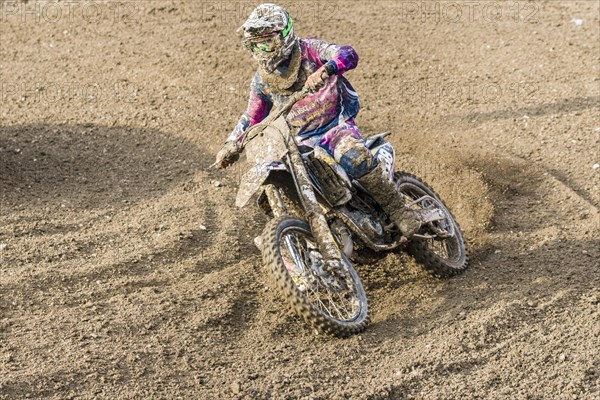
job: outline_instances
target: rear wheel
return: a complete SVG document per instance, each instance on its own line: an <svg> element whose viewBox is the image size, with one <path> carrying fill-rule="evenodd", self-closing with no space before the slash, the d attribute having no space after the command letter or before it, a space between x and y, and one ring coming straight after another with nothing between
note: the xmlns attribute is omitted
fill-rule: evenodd
<svg viewBox="0 0 600 400"><path fill-rule="evenodd" d="M434 190L416 177L410 174L396 172L395 181L397 190L405 196L405 203L416 211L429 210L440 210L444 217L423 227L419 235L414 236L407 248L407 252L413 256L415 260L438 276L452 276L464 271L468 266L468 253L461 229L451 212Z"/></svg>
<svg viewBox="0 0 600 400"><path fill-rule="evenodd" d="M277 286L295 311L319 331L342 337L362 331L368 323L368 303L364 288L357 273L348 259L343 257L343 267L331 274L323 269L323 258L313 237L308 222L287 216L269 221L263 233L263 258L265 263L272 271Z"/></svg>

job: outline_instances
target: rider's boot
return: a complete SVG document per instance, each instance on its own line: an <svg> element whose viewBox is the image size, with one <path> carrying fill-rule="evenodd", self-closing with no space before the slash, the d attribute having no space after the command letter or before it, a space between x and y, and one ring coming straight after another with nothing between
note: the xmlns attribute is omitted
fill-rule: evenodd
<svg viewBox="0 0 600 400"><path fill-rule="evenodd" d="M388 215L393 223L397 226L405 237L409 238L418 231L422 224L417 212L408 208L404 202L404 198L399 193L392 182L384 176L380 163L375 169L357 180L381 206Z"/></svg>

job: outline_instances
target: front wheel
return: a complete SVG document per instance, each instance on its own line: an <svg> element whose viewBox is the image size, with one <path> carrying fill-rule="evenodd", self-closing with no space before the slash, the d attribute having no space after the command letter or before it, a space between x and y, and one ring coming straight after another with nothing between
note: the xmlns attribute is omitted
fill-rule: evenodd
<svg viewBox="0 0 600 400"><path fill-rule="evenodd" d="M431 210L437 210L441 211L442 218L425 226L423 235L417 235L413 237L407 249L408 253L414 257L416 261L437 275L445 277L455 275L465 270L468 266L468 253L461 229L452 213L433 189L413 175L399 172L395 174L396 189L405 197L405 203L416 211Z"/></svg>
<svg viewBox="0 0 600 400"><path fill-rule="evenodd" d="M277 286L295 311L307 322L319 331L343 337L362 331L368 323L368 303L364 288L357 273L348 259L343 256L343 268L333 273L325 272L323 258L319 252L317 243L313 237L308 222L287 216L269 221L263 233L263 258L265 265L272 270Z"/></svg>

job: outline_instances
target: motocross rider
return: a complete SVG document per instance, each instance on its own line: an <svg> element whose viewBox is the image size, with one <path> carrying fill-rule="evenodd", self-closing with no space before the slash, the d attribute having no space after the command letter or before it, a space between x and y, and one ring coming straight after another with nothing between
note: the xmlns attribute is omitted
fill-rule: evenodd
<svg viewBox="0 0 600 400"><path fill-rule="evenodd" d="M242 150L241 143L245 130L266 118L273 106L279 107L286 103L290 95L306 86L312 91L292 107L286 118L291 128L295 129L298 143L309 147L321 146L341 165L350 177L357 180L380 204L405 237L409 237L417 231L421 224L417 215L406 207L391 181L383 176L383 170L365 143L354 120L359 110L358 96L343 73L356 67L358 60L357 52L350 46L332 44L316 39L306 39L295 36L292 18L284 8L273 4L260 4L240 28L243 32L242 43L252 54L259 66L251 84L248 106L217 156L215 164L216 168L225 168L237 159Z"/></svg>

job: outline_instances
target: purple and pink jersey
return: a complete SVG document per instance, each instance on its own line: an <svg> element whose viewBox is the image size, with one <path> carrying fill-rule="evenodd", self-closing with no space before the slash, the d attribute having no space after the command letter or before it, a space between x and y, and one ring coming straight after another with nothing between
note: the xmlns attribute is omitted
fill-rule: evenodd
<svg viewBox="0 0 600 400"><path fill-rule="evenodd" d="M356 67L359 57L352 47L328 43L315 39L299 39L301 65L307 77L328 62L335 73L328 79L325 86L318 91L309 95L295 104L287 115L287 122L294 128L299 139L304 140L310 137L323 134L357 115L359 108L358 96L346 78L341 74ZM228 138L228 141L239 141L246 130L266 118L273 106L279 107L287 102L289 95L282 94L262 81L258 71L252 81L248 105L235 128Z"/></svg>

